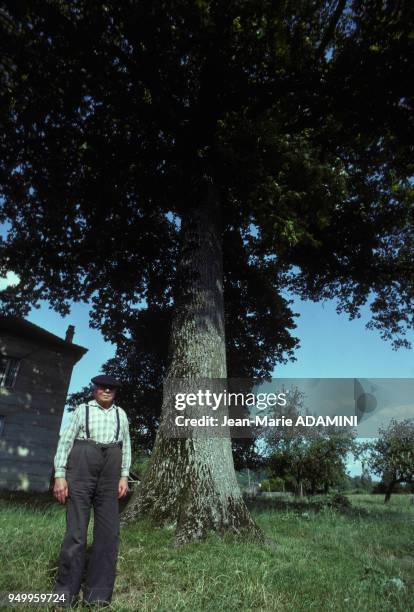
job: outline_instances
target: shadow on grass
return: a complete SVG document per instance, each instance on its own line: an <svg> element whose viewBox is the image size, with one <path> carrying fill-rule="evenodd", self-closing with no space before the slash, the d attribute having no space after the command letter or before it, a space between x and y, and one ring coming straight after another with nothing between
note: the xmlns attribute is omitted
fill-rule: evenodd
<svg viewBox="0 0 414 612"><path fill-rule="evenodd" d="M301 513L310 511L317 513L331 510L350 517L371 518L386 518L401 517L401 510L396 508L384 507L376 509L372 507L368 508L353 505L347 497L340 494L320 496L313 498L277 498L245 497L246 504L250 511L261 512L278 511L282 512L291 511ZM51 491L38 493L19 491L0 491L0 504L13 505L35 510L57 510L62 508L53 496ZM134 495L129 495L126 499L120 501L119 506L122 522L122 514Z"/></svg>
<svg viewBox="0 0 414 612"><path fill-rule="evenodd" d="M291 511L299 513L310 512L318 513L330 510L351 518L372 519L388 520L392 521L396 519L401 520L411 520L408 509L382 505L378 506L378 499L375 504L371 502L368 508L352 504L348 497L341 494L334 494L325 496L315 496L315 498L275 498L271 499L258 497L254 498L244 498L249 510L257 512L267 512L278 511L282 512Z"/></svg>
<svg viewBox="0 0 414 612"><path fill-rule="evenodd" d="M3 502L19 506L24 506L35 509L41 509L43 510L49 508L57 507L58 503L55 499L51 491L32 493L34 492L16 491L0 491L0 503Z"/></svg>
<svg viewBox="0 0 414 612"><path fill-rule="evenodd" d="M368 517L372 518L375 513L371 510L367 510L364 508L352 506L351 502L345 496L339 495L334 495L321 499L320 497L314 500L306 498L302 499L298 498L278 498L270 499L257 497L255 498L245 498L246 504L251 511L259 512L280 511L291 511L301 513L310 511L315 513L322 512L329 509L348 516L355 517Z"/></svg>
<svg viewBox="0 0 414 612"><path fill-rule="evenodd" d="M25 506L32 509L41 509L43 510L62 507L54 497L52 491L40 492L10 491L0 491L0 504L2 502L19 506ZM119 500L119 510L121 514L132 499L132 495L128 494L125 498Z"/></svg>

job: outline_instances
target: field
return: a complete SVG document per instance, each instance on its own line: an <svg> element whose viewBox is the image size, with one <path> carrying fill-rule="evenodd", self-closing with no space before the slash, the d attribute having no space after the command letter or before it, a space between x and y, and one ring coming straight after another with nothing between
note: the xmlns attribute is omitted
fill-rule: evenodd
<svg viewBox="0 0 414 612"><path fill-rule="evenodd" d="M255 518L268 537L278 542L276 548L238 542L231 538L221 539L212 535L205 542L175 549L170 546L172 531L168 529L155 529L146 521L122 528L117 579L112 604L108 610L179 611L223 611L262 610L293 611L326 610L379 611L414 610L414 508L407 495L394 495L387 507L383 503L383 496L369 495L349 496L353 508L341 511L325 507L318 509L310 504L281 503L279 508L257 507L252 510ZM0 501L1 565L0 592L51 592L65 521L65 509L53 502L16 495L10 499L3 495ZM20 605L17 609L44 610L46 606Z"/></svg>

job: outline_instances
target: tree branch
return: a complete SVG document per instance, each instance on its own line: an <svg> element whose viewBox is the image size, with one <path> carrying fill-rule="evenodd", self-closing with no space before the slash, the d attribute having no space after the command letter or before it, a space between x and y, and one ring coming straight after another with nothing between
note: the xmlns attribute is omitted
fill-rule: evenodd
<svg viewBox="0 0 414 612"><path fill-rule="evenodd" d="M324 33L316 55L318 60L322 57L329 43L333 36L338 23L341 16L345 8L346 4L346 0L339 0L335 10L332 15L331 19Z"/></svg>

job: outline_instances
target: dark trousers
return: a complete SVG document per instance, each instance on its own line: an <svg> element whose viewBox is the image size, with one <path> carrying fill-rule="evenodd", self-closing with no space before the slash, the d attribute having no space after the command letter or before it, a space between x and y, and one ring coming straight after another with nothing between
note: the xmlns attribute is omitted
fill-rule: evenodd
<svg viewBox="0 0 414 612"><path fill-rule="evenodd" d="M68 483L68 496L66 500L66 532L60 553L58 572L54 592L66 595L66 602L73 603L78 596L85 567L85 558L88 526L92 506L94 510L93 546L89 560L83 593L85 602L110 602L114 586L119 542L119 515L118 486L121 472L122 450L120 445L98 445L90 440L76 440L68 458L66 479Z"/></svg>

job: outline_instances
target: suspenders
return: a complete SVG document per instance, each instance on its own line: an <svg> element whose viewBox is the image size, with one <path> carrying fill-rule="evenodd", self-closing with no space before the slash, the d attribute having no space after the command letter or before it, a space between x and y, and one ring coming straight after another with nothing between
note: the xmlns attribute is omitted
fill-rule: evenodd
<svg viewBox="0 0 414 612"><path fill-rule="evenodd" d="M117 407L116 410L117 424L116 437L116 441L118 441L120 429L120 422L119 411Z"/></svg>
<svg viewBox="0 0 414 612"><path fill-rule="evenodd" d="M86 403L86 424L85 422L86 436L88 440L90 438L89 425L89 405L90 404Z"/></svg>
<svg viewBox="0 0 414 612"><path fill-rule="evenodd" d="M85 426L86 436L88 440L90 438L89 421L89 405L87 402L85 405L86 410L85 411ZM118 441L120 429L120 422L119 411L117 407L116 410L116 415L117 421L116 436L115 438L116 442Z"/></svg>

